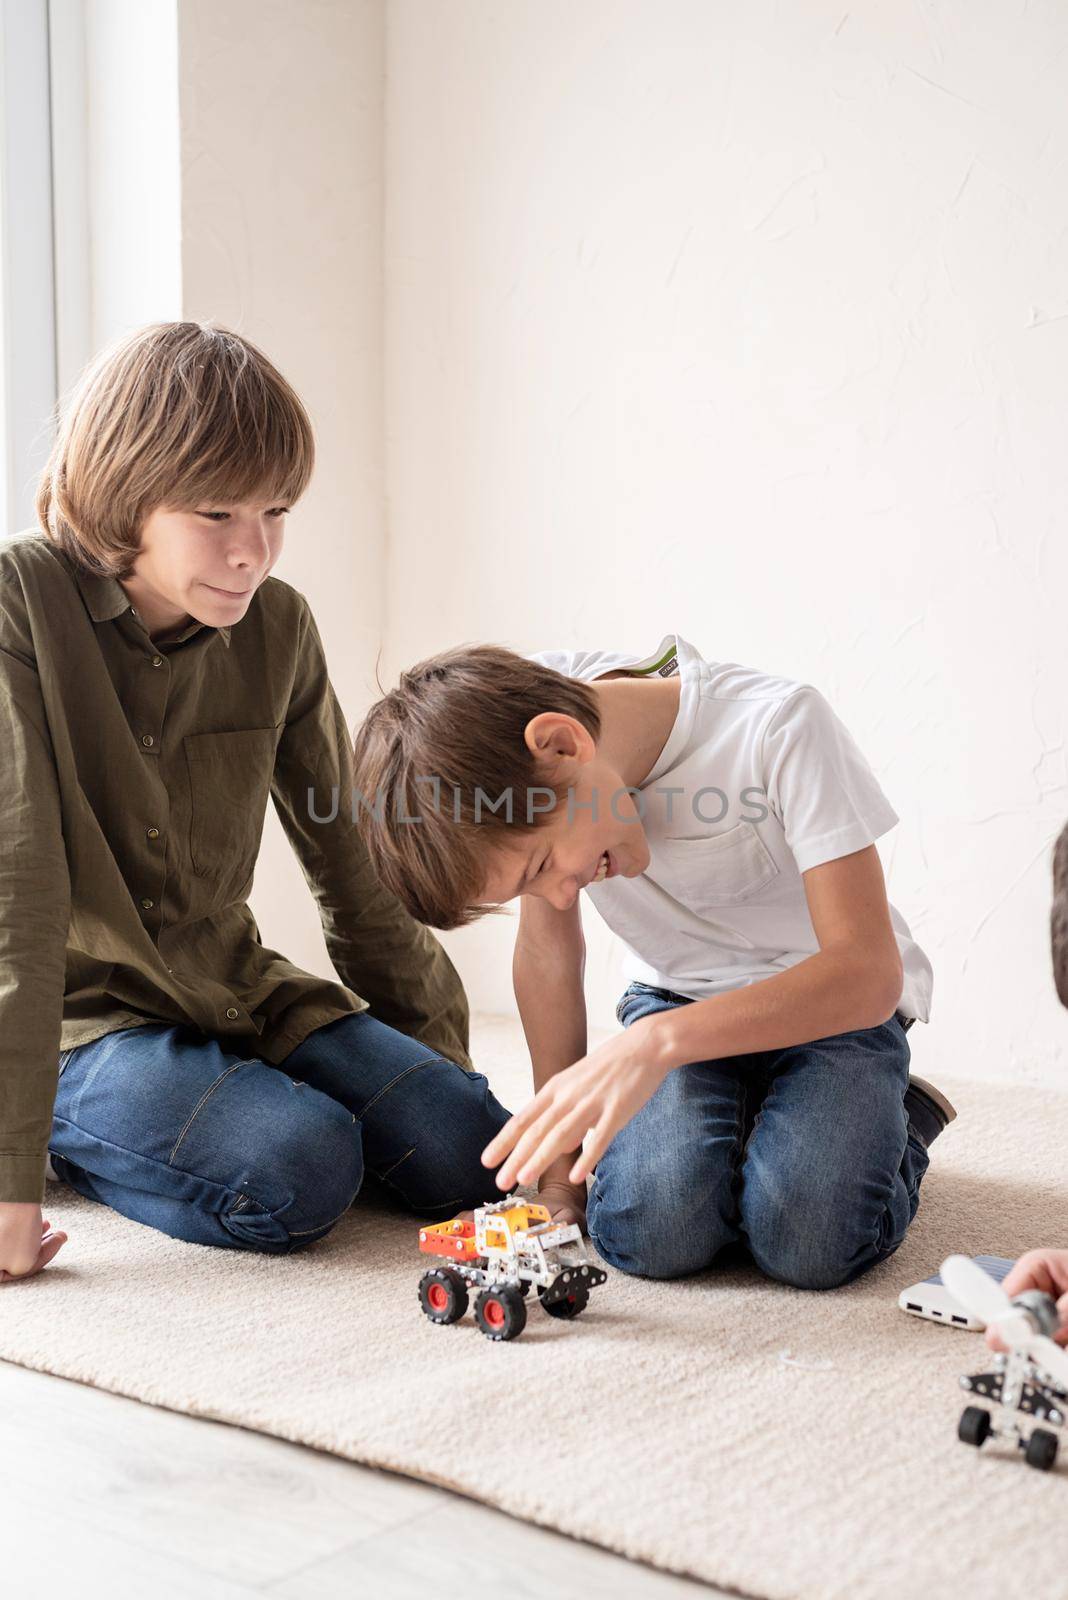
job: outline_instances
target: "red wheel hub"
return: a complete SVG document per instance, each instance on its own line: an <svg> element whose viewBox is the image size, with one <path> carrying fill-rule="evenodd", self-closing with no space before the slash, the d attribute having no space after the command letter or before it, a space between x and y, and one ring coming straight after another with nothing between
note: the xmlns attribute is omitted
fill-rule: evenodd
<svg viewBox="0 0 1068 1600"><path fill-rule="evenodd" d="M441 1311L447 1308L449 1297L443 1284L433 1282L428 1289L427 1299L432 1309L436 1311Z"/></svg>
<svg viewBox="0 0 1068 1600"><path fill-rule="evenodd" d="M505 1309L499 1300L494 1297L485 1302L483 1314L487 1324L495 1328L501 1327L505 1320Z"/></svg>

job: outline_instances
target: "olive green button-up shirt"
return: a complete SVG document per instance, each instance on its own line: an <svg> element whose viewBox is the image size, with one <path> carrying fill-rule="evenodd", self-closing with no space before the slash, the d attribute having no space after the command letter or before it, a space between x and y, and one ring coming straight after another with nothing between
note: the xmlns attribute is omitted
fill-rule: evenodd
<svg viewBox="0 0 1068 1600"><path fill-rule="evenodd" d="M194 621L165 643L154 643L120 583L79 569L39 531L0 540L0 1200L41 1202L61 1053L108 1033L154 1023L187 1024L246 1055L279 1064L314 1028L363 1009L470 1069L467 1001L457 973L441 943L376 878L352 818L352 745L329 679L320 635L304 595L274 576L263 581L240 622L219 629ZM269 795L315 896L338 983L309 974L263 944L248 902Z"/></svg>

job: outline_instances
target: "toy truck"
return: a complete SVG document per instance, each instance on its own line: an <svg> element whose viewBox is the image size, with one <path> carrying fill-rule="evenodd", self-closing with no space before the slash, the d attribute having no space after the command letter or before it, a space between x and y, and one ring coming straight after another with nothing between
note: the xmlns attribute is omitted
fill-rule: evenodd
<svg viewBox="0 0 1068 1600"><path fill-rule="evenodd" d="M526 1295L534 1284L543 1309L555 1318L572 1319L586 1308L591 1290L607 1280L607 1273L587 1259L580 1228L574 1224L553 1224L547 1206L508 1196L502 1202L475 1208L472 1218L457 1218L420 1229L419 1250L443 1259L424 1272L418 1290L422 1310L432 1323L456 1323L468 1309L470 1291L478 1290L474 1313L480 1331L497 1342L517 1337L526 1325Z"/></svg>

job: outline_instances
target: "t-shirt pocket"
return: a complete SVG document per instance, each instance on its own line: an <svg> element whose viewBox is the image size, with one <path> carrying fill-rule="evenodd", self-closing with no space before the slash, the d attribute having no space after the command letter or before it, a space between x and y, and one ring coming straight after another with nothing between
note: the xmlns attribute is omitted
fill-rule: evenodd
<svg viewBox="0 0 1068 1600"><path fill-rule="evenodd" d="M779 874L779 867L752 822L742 821L721 833L690 838L668 836L650 840L651 859L646 874L682 904L701 914L743 904L766 888Z"/></svg>
<svg viewBox="0 0 1068 1600"><path fill-rule="evenodd" d="M185 735L184 743L191 795L189 847L193 871L200 877L213 879L218 897L238 894L251 883L262 833L277 747L283 726Z"/></svg>

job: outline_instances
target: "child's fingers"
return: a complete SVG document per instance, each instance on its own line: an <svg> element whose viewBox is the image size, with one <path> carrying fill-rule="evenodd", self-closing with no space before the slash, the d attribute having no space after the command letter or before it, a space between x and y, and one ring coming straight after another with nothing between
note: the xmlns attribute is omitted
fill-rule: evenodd
<svg viewBox="0 0 1068 1600"><path fill-rule="evenodd" d="M480 1159L485 1166L495 1166L512 1149L523 1132L544 1111L544 1103L536 1097L519 1112L515 1113L484 1149Z"/></svg>
<svg viewBox="0 0 1068 1600"><path fill-rule="evenodd" d="M534 1144L529 1155L516 1163L520 1182L534 1182L549 1165L576 1147L583 1125L588 1120L588 1111L580 1106L560 1120L555 1121L548 1126L540 1143Z"/></svg>
<svg viewBox="0 0 1068 1600"><path fill-rule="evenodd" d="M42 1239L37 1258L32 1267L23 1273L12 1273L4 1269L0 1269L0 1284L11 1281L20 1281L41 1271L45 1265L51 1262L69 1236L64 1232L58 1231L54 1233L49 1233Z"/></svg>
<svg viewBox="0 0 1068 1600"><path fill-rule="evenodd" d="M561 1120L550 1120L532 1131L532 1135L524 1152L517 1151L514 1163L520 1182L534 1182L556 1158L574 1148L575 1132L575 1113Z"/></svg>
<svg viewBox="0 0 1068 1600"><path fill-rule="evenodd" d="M497 1178L498 1185L511 1186L515 1181L516 1175L528 1165L532 1156L555 1126L560 1115L559 1107L549 1106L518 1140ZM528 1182L529 1178L523 1177L521 1181Z"/></svg>
<svg viewBox="0 0 1068 1600"><path fill-rule="evenodd" d="M485 1166L492 1167L511 1149L514 1133L512 1122L508 1123L482 1151L480 1159Z"/></svg>
<svg viewBox="0 0 1068 1600"><path fill-rule="evenodd" d="M1057 1309L1060 1321L1060 1325L1055 1335L1055 1341L1063 1346L1068 1346L1068 1293L1061 1296L1057 1303Z"/></svg>
<svg viewBox="0 0 1068 1600"><path fill-rule="evenodd" d="M1029 1289L1035 1289L1051 1294L1055 1297L1063 1292L1065 1287L1064 1278L1068 1264L1065 1260L1065 1253L1048 1249L1034 1249L1021 1256L1007 1275L1003 1283L1004 1292L1010 1297Z"/></svg>
<svg viewBox="0 0 1068 1600"><path fill-rule="evenodd" d="M521 1133L524 1125L517 1114L498 1132L482 1152L481 1161L485 1166L495 1166L510 1152Z"/></svg>
<svg viewBox="0 0 1068 1600"><path fill-rule="evenodd" d="M596 1128L589 1128L583 1140L581 1153L569 1173L569 1181L577 1183L583 1181L592 1172L611 1139L612 1134L611 1129L603 1124L599 1124Z"/></svg>
<svg viewBox="0 0 1068 1600"><path fill-rule="evenodd" d="M61 1232L49 1235L43 1241L37 1264L38 1269L52 1261L65 1242L68 1235Z"/></svg>

